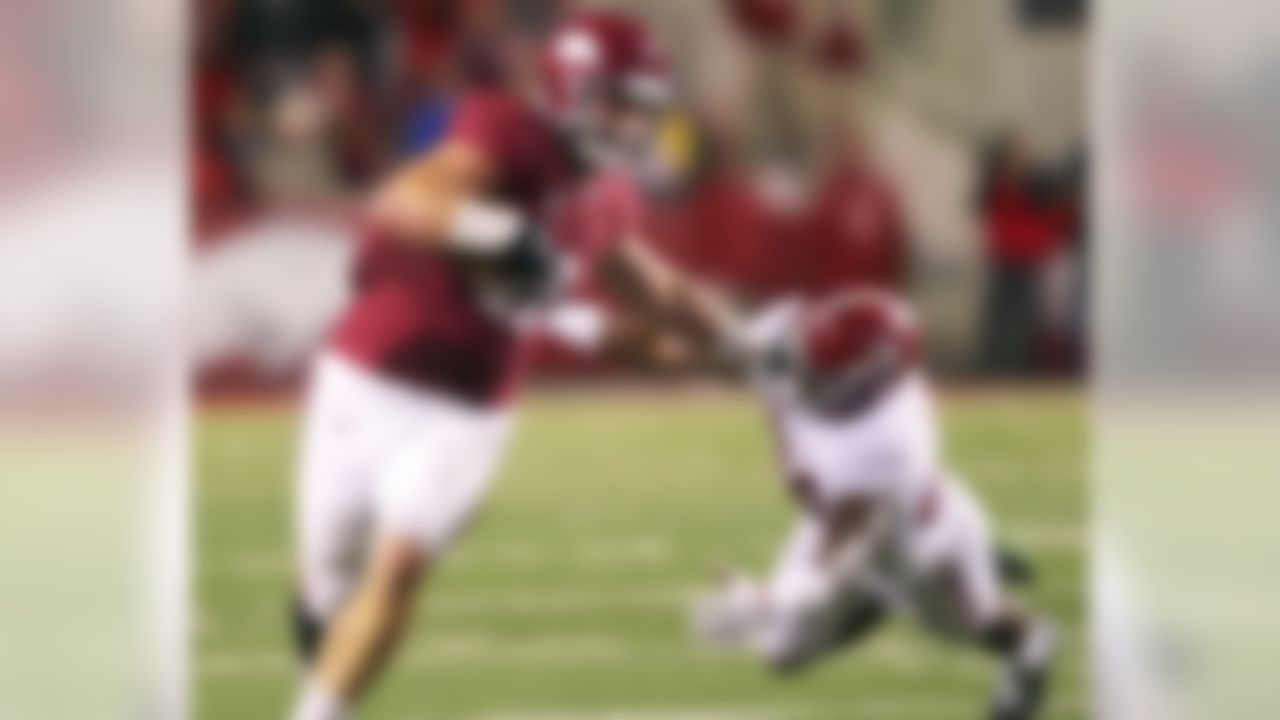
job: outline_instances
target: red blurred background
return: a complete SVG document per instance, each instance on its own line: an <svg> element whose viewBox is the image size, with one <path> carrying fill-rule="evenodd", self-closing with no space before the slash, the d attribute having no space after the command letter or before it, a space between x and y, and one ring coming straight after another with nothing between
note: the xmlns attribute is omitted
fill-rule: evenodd
<svg viewBox="0 0 1280 720"><path fill-rule="evenodd" d="M447 124L453 98L469 87L519 82L532 46L574 3L527 0L314 0L287 4L266 0L198 0L191 89L192 186L198 263L197 306L210 330L200 342L200 375L205 389L290 385L340 297L332 285L342 267L347 225L364 189L396 163L430 146ZM855 91L882 81L880 48L902 10L867 13L860 2L834 2L815 16L812 4L783 0L724 0L662 12L695 14L699 33L712 27L733 56L726 63L747 68L748 98L732 97L734 82L685 76L690 99L671 125L668 139L680 161L680 175L654 199L649 227L652 242L678 264L745 298L760 299L868 283L912 293L920 278L946 272L929 248L935 244L908 195L915 168L886 168ZM1017 128L991 125L970 130L962 143L970 177L962 203L974 229L961 254L982 264L973 327L951 333L970 335L943 365L953 373L1024 377L1078 372L1083 354L1084 160L1078 152L1059 153L1052 163L1030 156ZM1053 265L1070 256L1074 269L1066 308L1053 317L1044 298ZM551 350L542 364L547 372L582 370L582 360ZM876 17L874 32L864 27L864 17ZM315 266L308 277L298 265Z"/></svg>

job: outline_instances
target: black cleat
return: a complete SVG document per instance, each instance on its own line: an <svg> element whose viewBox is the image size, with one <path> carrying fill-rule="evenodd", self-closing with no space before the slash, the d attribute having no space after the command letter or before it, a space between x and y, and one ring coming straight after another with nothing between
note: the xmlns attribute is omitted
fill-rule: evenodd
<svg viewBox="0 0 1280 720"><path fill-rule="evenodd" d="M1048 623L1040 622L1033 632L1035 636L1023 657L1010 660L1001 670L991 714L991 720L1035 720L1039 715L1047 697L1050 683L1050 671L1057 648L1056 632Z"/></svg>
<svg viewBox="0 0 1280 720"><path fill-rule="evenodd" d="M289 612L296 654L301 662L305 665L311 664L325 633L326 624L307 610L300 597L295 596L291 603Z"/></svg>
<svg viewBox="0 0 1280 720"><path fill-rule="evenodd" d="M1038 717L1048 693L1049 676L1045 669L1023 670L1014 671L1015 677L1005 681L1013 683L1016 687L1014 691L1016 699L996 702L991 715L992 720L1034 720Z"/></svg>

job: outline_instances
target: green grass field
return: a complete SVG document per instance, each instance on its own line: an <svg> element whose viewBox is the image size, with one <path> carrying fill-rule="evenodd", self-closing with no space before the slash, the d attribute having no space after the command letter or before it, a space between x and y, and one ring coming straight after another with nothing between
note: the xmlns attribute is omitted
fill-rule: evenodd
<svg viewBox="0 0 1280 720"><path fill-rule="evenodd" d="M771 445L762 418L746 398L637 393L598 395L538 395L529 403L496 493L471 532L461 541L421 604L418 630L360 718L376 719L601 720L976 720L984 716L989 671L986 663L966 652L935 645L911 627L898 623L857 650L791 680L776 680L746 659L713 654L694 647L685 634L685 602L718 561L735 561L758 570L767 564L791 521L790 508L772 473ZM198 422L198 524L197 703L201 720L284 719L296 676L286 630L284 605L291 586L289 494L296 417L286 409L221 408L204 411ZM1085 718L1083 650L1084 403L1073 392L965 393L946 400L947 441L952 459L988 504L1001 537L1033 557L1042 572L1031 598L1058 618L1067 638L1048 719L1075 720Z"/></svg>

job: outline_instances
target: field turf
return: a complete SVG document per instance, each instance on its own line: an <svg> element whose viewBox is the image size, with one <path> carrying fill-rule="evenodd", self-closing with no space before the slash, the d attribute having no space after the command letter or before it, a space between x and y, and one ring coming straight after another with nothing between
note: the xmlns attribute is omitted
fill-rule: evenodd
<svg viewBox="0 0 1280 720"><path fill-rule="evenodd" d="M418 629L360 717L372 720L467 719L516 720L977 720L983 717L990 669L970 654L938 645L899 622L860 648L795 679L774 679L745 658L721 656L694 647L686 634L685 601L719 562L734 562L759 570L767 564L790 523L790 509L774 476L770 441L763 419L745 397L633 392L536 394L524 410L516 441L491 501L419 605ZM291 581L289 497L296 417L289 407L221 406L203 409L197 423L197 578L195 702L201 720L285 719L296 676L284 620ZM1080 720L1086 716L1083 661L1084 402L1070 390L958 392L944 402L949 455L987 503L1002 539L1035 559L1041 576L1030 598L1057 617L1067 640L1048 720Z"/></svg>

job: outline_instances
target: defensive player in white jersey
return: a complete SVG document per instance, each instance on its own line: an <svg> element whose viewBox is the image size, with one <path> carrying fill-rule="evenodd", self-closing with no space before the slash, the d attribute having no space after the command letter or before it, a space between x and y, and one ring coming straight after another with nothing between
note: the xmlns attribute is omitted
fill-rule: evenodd
<svg viewBox="0 0 1280 720"><path fill-rule="evenodd" d="M694 628L705 642L753 651L778 671L793 671L859 639L891 613L905 613L936 633L990 652L1001 669L990 717L994 720L1028 720L1037 716L1055 644L1050 624L1019 607L1004 589L984 509L940 457L933 399L919 360L919 337L907 307L890 295L854 289L814 302L783 302L758 315L750 331L765 360L755 373L758 387L776 428L783 474L801 511L799 519L771 574L761 580L734 573L695 605Z"/></svg>

